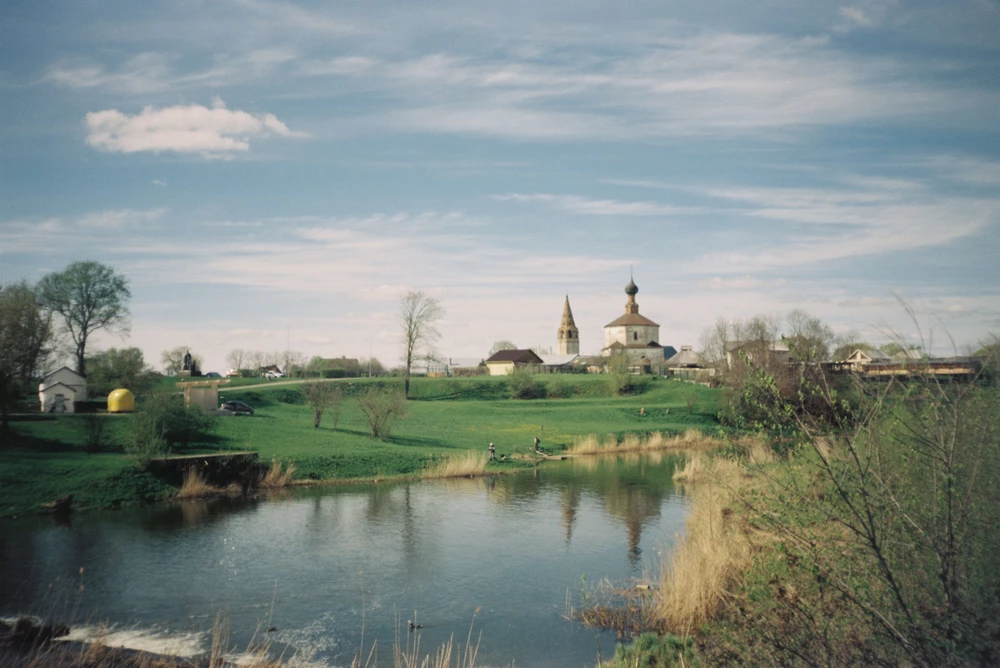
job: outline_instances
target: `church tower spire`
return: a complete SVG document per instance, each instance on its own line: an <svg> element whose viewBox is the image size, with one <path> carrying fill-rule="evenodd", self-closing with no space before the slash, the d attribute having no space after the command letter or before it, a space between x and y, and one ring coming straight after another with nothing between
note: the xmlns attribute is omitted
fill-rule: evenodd
<svg viewBox="0 0 1000 668"><path fill-rule="evenodd" d="M562 317L557 336L558 340L558 354L562 355L579 354L579 331L575 323L567 294L564 304Z"/></svg>
<svg viewBox="0 0 1000 668"><path fill-rule="evenodd" d="M628 295L625 310L626 314L639 314L639 308L635 298L638 291L638 287L635 284L630 271L630 280L625 289L625 293Z"/></svg>

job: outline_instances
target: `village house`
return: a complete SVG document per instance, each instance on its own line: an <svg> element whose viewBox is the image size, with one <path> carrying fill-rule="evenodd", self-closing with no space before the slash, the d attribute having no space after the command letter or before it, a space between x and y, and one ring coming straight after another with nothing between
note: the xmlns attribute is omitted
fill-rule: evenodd
<svg viewBox="0 0 1000 668"><path fill-rule="evenodd" d="M485 362L491 376L507 375L516 369L526 368L533 373L543 372L543 360L529 348L525 350L502 350L489 357Z"/></svg>
<svg viewBox="0 0 1000 668"><path fill-rule="evenodd" d="M42 413L75 413L75 403L87 401L87 379L68 367L64 366L43 377L37 390Z"/></svg>

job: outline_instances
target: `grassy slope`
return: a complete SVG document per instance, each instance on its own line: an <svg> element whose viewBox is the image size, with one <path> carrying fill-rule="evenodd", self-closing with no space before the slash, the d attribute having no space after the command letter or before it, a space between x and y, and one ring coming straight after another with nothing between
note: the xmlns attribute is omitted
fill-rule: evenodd
<svg viewBox="0 0 1000 668"><path fill-rule="evenodd" d="M407 417L397 423L390 442L369 439L365 418L351 398L345 399L336 432L328 413L319 429L313 429L311 411L305 405L282 402L298 394L294 386L269 387L265 384L223 391L223 396L247 401L258 408L255 417L222 417L212 439L191 451L256 450L265 461L275 457L296 463L298 478L327 479L373 478L413 473L423 468L433 459L472 449L484 450L494 441L498 454L528 451L536 434L546 449L559 449L570 444L575 437L596 434L683 430L690 427L709 429L716 427L717 392L704 387L660 379L648 381L644 393L626 397L607 397L603 378L591 376L564 376L544 378L551 391L570 398L523 401L509 400L503 378L443 379L414 379ZM107 453L85 454L82 416L66 416L53 420L14 422L18 444L0 452L0 516L31 512L44 502L72 492L86 506L102 506L171 494L173 490L145 474L138 473L129 459L119 454L129 417L109 417ZM337 381L352 392L378 381ZM700 397L692 415L687 412L686 399L695 391Z"/></svg>

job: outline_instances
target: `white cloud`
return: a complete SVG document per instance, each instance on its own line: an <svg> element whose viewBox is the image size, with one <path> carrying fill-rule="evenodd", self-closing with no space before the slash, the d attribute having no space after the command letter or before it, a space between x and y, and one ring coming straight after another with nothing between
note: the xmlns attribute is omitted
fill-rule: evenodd
<svg viewBox="0 0 1000 668"><path fill-rule="evenodd" d="M704 210L693 207L679 207L655 202L643 201L630 202L610 199L598 199L574 195L552 194L545 193L531 194L512 193L492 196L499 201L509 201L526 203L539 202L547 204L554 208L584 215L623 216L662 216L700 212Z"/></svg>
<svg viewBox="0 0 1000 668"><path fill-rule="evenodd" d="M788 284L786 279L777 279L769 281L759 279L749 275L729 279L718 277L714 277L706 281L702 281L700 284L705 287L718 290L733 290L731 289L743 290L757 288L765 288L782 287Z"/></svg>
<svg viewBox="0 0 1000 668"><path fill-rule="evenodd" d="M156 209L143 211L128 209L100 211L87 214L78 219L77 224L82 227L93 229L118 229L128 226L133 227L158 220L166 213L166 209L160 208Z"/></svg>
<svg viewBox="0 0 1000 668"><path fill-rule="evenodd" d="M131 116L114 109L88 113L85 120L88 130L87 144L102 151L128 153L145 151L160 152L197 153L208 156L214 156L249 151L251 138L275 135L286 137L300 137L305 135L293 132L273 114L253 114L243 111L228 109L222 101L217 99L212 108L197 105L177 106L160 108L146 107L140 113Z"/></svg>
<svg viewBox="0 0 1000 668"><path fill-rule="evenodd" d="M861 8L853 6L841 6L839 9L841 16L845 18L851 23L861 27L868 28L875 25L874 20Z"/></svg>
<svg viewBox="0 0 1000 668"><path fill-rule="evenodd" d="M163 180L157 179L155 179L150 182L152 186L153 185L160 187L164 187L168 184Z"/></svg>

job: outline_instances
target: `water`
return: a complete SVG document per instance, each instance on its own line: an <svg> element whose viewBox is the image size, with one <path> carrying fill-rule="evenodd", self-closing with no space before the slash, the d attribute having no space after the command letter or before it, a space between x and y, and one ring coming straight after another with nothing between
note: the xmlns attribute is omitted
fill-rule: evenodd
<svg viewBox="0 0 1000 668"><path fill-rule="evenodd" d="M615 637L564 619L568 597L578 601L582 578L592 585L606 577L614 582L655 573L687 516L686 502L670 482L677 455L569 460L503 478L300 489L265 500L223 499L184 502L130 511L80 514L61 527L48 518L0 521L0 617L26 612L72 620L77 624L110 624L115 631L185 655L207 649L213 622L220 613L228 617L231 646L246 647L254 633L277 627L268 636L275 646L325 665L349 665L364 641L365 653L377 638L380 663L389 662L399 623L403 642L418 639L425 654L453 636L464 644L471 624L474 640L481 633L479 665L590 666L613 653ZM426 626L412 635L404 629L408 618Z"/></svg>

